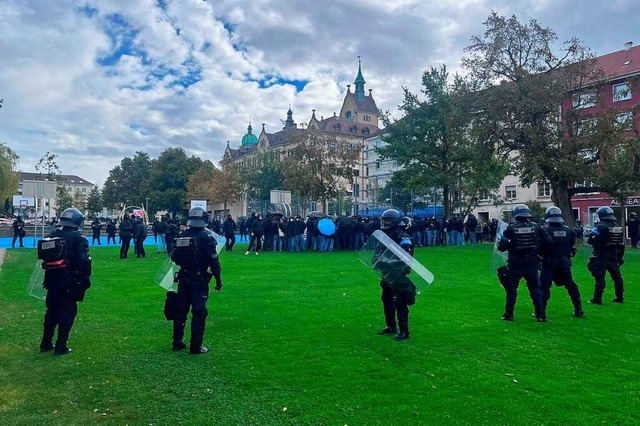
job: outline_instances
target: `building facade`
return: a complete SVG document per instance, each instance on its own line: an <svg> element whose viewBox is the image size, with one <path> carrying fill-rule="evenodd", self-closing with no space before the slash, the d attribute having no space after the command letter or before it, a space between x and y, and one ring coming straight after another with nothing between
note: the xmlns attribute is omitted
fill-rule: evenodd
<svg viewBox="0 0 640 426"><path fill-rule="evenodd" d="M71 197L82 205L86 205L87 200L90 192L96 185L77 175L58 175L58 186L64 186ZM22 191L25 181L40 181L47 180L43 174L30 172L19 172L19 177L17 195L22 195ZM48 217L58 216L56 208L56 198L45 201L44 210L40 205L38 216L44 211L44 215ZM19 205L13 209L20 209Z"/></svg>
<svg viewBox="0 0 640 426"><path fill-rule="evenodd" d="M359 152L359 158L353 170L353 182L341 182L346 194L353 201L354 209L351 213L356 213L368 204L366 152L365 151L365 140L379 134L379 111L370 89L365 93L365 81L359 62L358 72L354 83L355 91L351 91L351 85L347 85L347 89L339 115L335 113L330 118L317 117L316 110L312 110L310 118L306 126L298 126L293 118L293 111L289 108L283 128L271 134L264 123L258 135L254 134L250 123L247 129L247 133L243 136L239 147L233 149L228 141L225 152L240 171L258 167L261 156L267 154L279 162L291 155L291 151L309 131L316 131L335 138L337 142ZM245 193L242 201L227 206L229 213L235 216L246 216L251 209L251 202ZM222 210L222 204L213 204L213 210L218 212Z"/></svg>
<svg viewBox="0 0 640 426"><path fill-rule="evenodd" d="M615 120L620 124L634 119L632 110L640 105L640 85L631 83L640 77L640 46L634 47L630 42L624 44L624 49L594 58L595 64L601 71L604 77L604 84L599 84L597 89L581 88L572 93L567 94L567 98L560 108L560 113L563 117L571 109L580 109L581 116L594 118L602 113L603 108L619 111ZM514 204L537 201L545 208L552 205L550 185L545 182L536 183L529 187L523 187L517 176L509 175L502 182L497 194L498 205L486 195L473 212L483 221L501 217L505 214L509 214ZM573 215L575 219L580 221L586 226L592 226L597 216L595 212L603 205L611 206L616 212L617 218L626 217L634 210L640 215L640 194L630 197L627 201L624 211L613 202L609 194L601 192L584 193L572 196ZM592 182L575 182L575 187L592 187ZM640 117L635 117L636 123L640 120ZM586 151L583 155L591 155Z"/></svg>

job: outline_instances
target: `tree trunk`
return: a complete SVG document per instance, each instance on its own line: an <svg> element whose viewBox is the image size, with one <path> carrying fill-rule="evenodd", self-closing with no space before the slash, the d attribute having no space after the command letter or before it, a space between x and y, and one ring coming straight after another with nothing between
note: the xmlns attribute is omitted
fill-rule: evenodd
<svg viewBox="0 0 640 426"><path fill-rule="evenodd" d="M565 224L571 228L575 228L575 223L572 206L571 195L568 186L565 182L556 182L552 184L552 200L555 206L559 208L562 211L565 222Z"/></svg>
<svg viewBox="0 0 640 426"><path fill-rule="evenodd" d="M444 217L450 218L451 217L450 212L451 214L451 207L450 205L451 203L449 195L450 195L449 185L444 185L442 189L443 189L443 199Z"/></svg>

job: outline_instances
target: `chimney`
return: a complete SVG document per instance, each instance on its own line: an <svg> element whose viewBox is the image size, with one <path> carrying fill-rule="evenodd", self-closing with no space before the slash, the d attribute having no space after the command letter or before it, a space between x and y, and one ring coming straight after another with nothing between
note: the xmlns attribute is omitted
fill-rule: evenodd
<svg viewBox="0 0 640 426"><path fill-rule="evenodd" d="M633 46L633 42L631 41L629 41L624 44L625 49L623 50L627 51L630 50Z"/></svg>

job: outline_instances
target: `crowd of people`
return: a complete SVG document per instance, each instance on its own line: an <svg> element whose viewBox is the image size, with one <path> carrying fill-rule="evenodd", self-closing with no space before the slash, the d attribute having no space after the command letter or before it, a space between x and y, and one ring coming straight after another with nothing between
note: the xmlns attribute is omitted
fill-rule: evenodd
<svg viewBox="0 0 640 426"><path fill-rule="evenodd" d="M514 220L499 234L495 231L488 234L497 239L497 250L508 253L506 265L497 269L498 278L505 290L506 300L502 320L513 321L519 283L524 278L534 306L534 316L539 323L547 321L546 311L553 283L566 288L574 308L574 317L585 316L580 291L572 276L571 259L576 253L575 245L577 232L565 225L561 210L556 207L547 208L543 223L532 222L529 208L522 203L513 208ZM228 236L226 250L232 251L238 226L230 215L223 221L210 219L205 209L197 207L190 210L186 228L180 232L177 222L168 217L154 221L152 228L158 244L158 252L167 251L172 261L181 268L174 278L178 291L169 290L165 304L165 317L173 322L172 350L179 351L188 348L183 341L188 312L192 314L189 352L201 355L209 350L203 346L210 281L215 278L215 291L222 289L221 267L216 248L218 242L206 226ZM418 242L424 237L427 245L457 243L467 222L469 232L478 227L471 217L459 228L458 220L442 222L438 228L438 220L412 220L389 208L378 221L356 216L341 221L336 219L334 226L323 226L321 221L332 221L326 217L288 218L276 215L255 214L240 224L251 239L248 252L259 252L263 244L274 250L300 251L309 248L321 251L334 248L359 249L369 234L379 229L410 256ZM51 236L38 242L38 256L45 270L44 287L47 291L43 334L40 346L41 352L54 351L55 356L71 353L67 343L77 311L77 302L82 301L91 284L91 260L88 241L79 231L85 218L77 209L66 209ZM597 210L599 221L589 235L588 242L594 249L588 267L595 281L594 294L589 303L602 306L606 273L610 275L614 284L615 297L611 302L624 303L624 284L620 269L624 262L625 247L622 227L618 223L612 209L605 206ZM391 252L377 244L371 265L381 273L382 300L385 325L377 334L386 335L394 334L397 341L409 338L409 307L415 303L416 287L408 276L413 266L398 266L398 257L384 258ZM146 236L146 226L140 218L130 218L126 214L118 225L122 245L120 257L126 259L131 238L135 238L135 252L138 257L145 257L144 247L140 247ZM92 223L93 237L99 240L100 222ZM109 222L106 227L114 233L115 223ZM472 245L475 240L470 234L468 238ZM326 241L336 241L335 247ZM57 340L52 341L57 328Z"/></svg>
<svg viewBox="0 0 640 426"><path fill-rule="evenodd" d="M236 222L230 214L226 219L213 218L209 227L215 232L226 237L227 242L226 251L232 251L238 237L240 241L250 242L246 254L263 251L283 251L296 252L308 250L323 252L337 250L358 250L362 248L370 235L381 226L378 218L354 215L350 217L308 216L306 219L299 215L288 217L278 214L266 214L254 213L247 218L241 218ZM497 231L498 221L494 220L480 224L475 216L470 214L464 222L461 218L412 217L405 231L413 240L416 247L443 245L454 245L475 244L479 242L493 242ZM323 233L318 226L322 219L334 221L335 231L330 234Z"/></svg>

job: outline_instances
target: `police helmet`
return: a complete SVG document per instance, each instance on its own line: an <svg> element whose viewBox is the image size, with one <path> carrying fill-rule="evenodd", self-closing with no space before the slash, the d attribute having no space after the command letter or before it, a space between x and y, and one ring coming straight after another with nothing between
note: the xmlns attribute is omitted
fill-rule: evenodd
<svg viewBox="0 0 640 426"><path fill-rule="evenodd" d="M637 213L636 212L632 212L628 215L631 217L635 217L633 218L637 217Z"/></svg>
<svg viewBox="0 0 640 426"><path fill-rule="evenodd" d="M207 212L201 207L198 206L190 209L187 224L190 227L203 228L207 225L209 220L209 216Z"/></svg>
<svg viewBox="0 0 640 426"><path fill-rule="evenodd" d="M84 222L84 217L82 213L77 209L73 208L68 208L63 211L60 217L59 225L63 227L70 227L76 229L82 226L83 220Z"/></svg>
<svg viewBox="0 0 640 426"><path fill-rule="evenodd" d="M402 220L402 217L398 210L394 209L386 209L383 213L380 219L381 223L381 229L385 230L388 229L392 229L399 226Z"/></svg>
<svg viewBox="0 0 640 426"><path fill-rule="evenodd" d="M600 207L597 211L598 217L601 221L616 221L616 216L615 218L614 212L610 207L604 206Z"/></svg>
<svg viewBox="0 0 640 426"><path fill-rule="evenodd" d="M518 204L513 207L512 213L514 218L518 219L519 218L531 218L532 216L531 214L528 206L524 204Z"/></svg>
<svg viewBox="0 0 640 426"><path fill-rule="evenodd" d="M564 223L564 220L562 216L562 211L558 207L552 206L548 208L547 208L545 212L545 221L548 223Z"/></svg>

